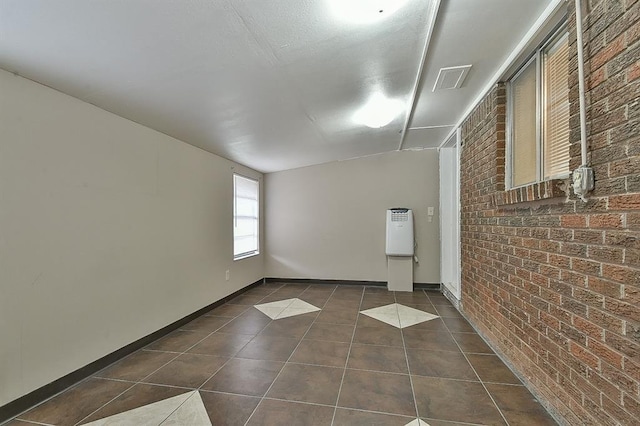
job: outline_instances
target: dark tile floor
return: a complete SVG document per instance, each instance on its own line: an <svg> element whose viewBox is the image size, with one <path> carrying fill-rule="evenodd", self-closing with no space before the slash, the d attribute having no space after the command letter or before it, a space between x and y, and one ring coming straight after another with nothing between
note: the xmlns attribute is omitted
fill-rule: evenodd
<svg viewBox="0 0 640 426"><path fill-rule="evenodd" d="M349 286L285 284L270 283L254 288L141 350L118 362L8 423L12 426L32 424L58 425L93 424L141 425L152 424L175 425L432 425L554 425L554 421L451 304L438 292L391 293L382 288ZM359 312L394 303L432 314L435 318L402 329ZM297 298L322 309L274 320L252 305Z"/></svg>

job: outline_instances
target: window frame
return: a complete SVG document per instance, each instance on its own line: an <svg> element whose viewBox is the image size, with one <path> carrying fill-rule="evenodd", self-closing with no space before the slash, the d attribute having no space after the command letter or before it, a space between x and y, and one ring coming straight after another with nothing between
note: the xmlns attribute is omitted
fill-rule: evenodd
<svg viewBox="0 0 640 426"><path fill-rule="evenodd" d="M261 190L260 180L238 173L233 173L232 177L233 191L233 210L232 214L233 226L232 225L233 233L233 259L234 261L248 258L260 255L261 232L260 227L260 188ZM236 177L255 182L257 184L256 205L256 249L236 254L236 235L237 207L236 182Z"/></svg>
<svg viewBox="0 0 640 426"><path fill-rule="evenodd" d="M543 133L545 116L543 112L545 96L544 66L545 62L545 53L549 52L563 40L568 37L568 24L564 21L546 38L524 62L511 77L507 79L506 116L505 173L505 186L507 190L520 188L539 183L556 179L565 179L570 176L571 171L555 175L544 177L544 146ZM536 181L515 185L513 181L514 161L514 91L511 84L527 70L527 68L535 61L536 107L535 115L536 125Z"/></svg>

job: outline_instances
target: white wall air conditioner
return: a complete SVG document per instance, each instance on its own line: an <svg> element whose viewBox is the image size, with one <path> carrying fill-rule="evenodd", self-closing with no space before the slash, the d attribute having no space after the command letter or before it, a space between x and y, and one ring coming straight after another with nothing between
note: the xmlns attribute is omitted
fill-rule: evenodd
<svg viewBox="0 0 640 426"><path fill-rule="evenodd" d="M387 210L386 218L386 256L414 256L414 226L412 210L405 208L395 208Z"/></svg>

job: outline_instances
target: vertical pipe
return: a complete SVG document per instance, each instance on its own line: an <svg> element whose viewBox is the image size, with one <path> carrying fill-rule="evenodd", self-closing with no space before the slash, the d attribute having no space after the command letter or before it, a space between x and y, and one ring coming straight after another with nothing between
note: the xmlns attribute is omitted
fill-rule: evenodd
<svg viewBox="0 0 640 426"><path fill-rule="evenodd" d="M587 165L587 145L586 122L586 105L585 98L584 75L584 63L583 42L582 13L581 0L575 0L575 4L577 41L577 51L579 90L580 123L581 139L581 159L583 167Z"/></svg>

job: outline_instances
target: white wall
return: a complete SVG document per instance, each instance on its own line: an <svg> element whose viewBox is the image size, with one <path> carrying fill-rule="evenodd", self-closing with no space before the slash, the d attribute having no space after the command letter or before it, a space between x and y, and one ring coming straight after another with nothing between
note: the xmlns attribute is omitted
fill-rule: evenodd
<svg viewBox="0 0 640 426"><path fill-rule="evenodd" d="M263 255L233 263L232 256L232 170L261 179L260 174L28 80L0 70L0 406L77 369L265 276ZM226 269L231 271L231 281L225 282Z"/></svg>
<svg viewBox="0 0 640 426"><path fill-rule="evenodd" d="M387 281L387 266L385 252L385 221L386 209L394 207L407 207L414 210L417 253L420 263L414 267L414 283L439 283L439 208L438 155L436 150L398 152L268 174L265 177L267 246L265 264L267 277ZM427 206L433 206L436 212L431 223L427 221Z"/></svg>

